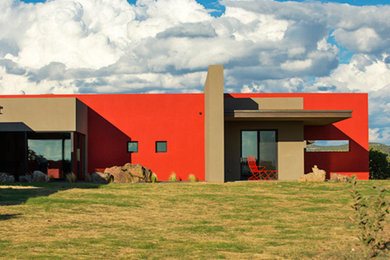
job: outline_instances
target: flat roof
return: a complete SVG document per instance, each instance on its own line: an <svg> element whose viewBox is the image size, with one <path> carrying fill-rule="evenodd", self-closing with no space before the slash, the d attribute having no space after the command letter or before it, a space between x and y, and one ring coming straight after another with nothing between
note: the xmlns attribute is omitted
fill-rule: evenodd
<svg viewBox="0 0 390 260"><path fill-rule="evenodd" d="M225 121L297 121L302 122L306 125L325 125L330 124L347 119L352 117L352 110L235 110L229 113L225 113Z"/></svg>

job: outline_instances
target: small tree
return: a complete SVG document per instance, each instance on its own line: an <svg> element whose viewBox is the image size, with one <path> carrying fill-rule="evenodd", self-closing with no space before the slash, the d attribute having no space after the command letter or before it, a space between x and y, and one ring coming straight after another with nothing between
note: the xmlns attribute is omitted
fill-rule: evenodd
<svg viewBox="0 0 390 260"><path fill-rule="evenodd" d="M374 148L370 148L369 153L369 169L370 179L385 179L390 178L390 166L388 158L386 153L384 153L378 149Z"/></svg>

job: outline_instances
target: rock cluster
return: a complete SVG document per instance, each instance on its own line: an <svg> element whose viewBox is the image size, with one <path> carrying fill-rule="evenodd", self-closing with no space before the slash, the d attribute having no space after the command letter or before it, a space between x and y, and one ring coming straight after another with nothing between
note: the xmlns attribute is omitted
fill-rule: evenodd
<svg viewBox="0 0 390 260"><path fill-rule="evenodd" d="M111 175L106 173L98 172L93 172L91 176L91 182L95 183L99 183L104 184L109 183L111 179Z"/></svg>
<svg viewBox="0 0 390 260"><path fill-rule="evenodd" d="M151 177L153 173L149 168L144 167L139 164L135 164L127 163L122 166L115 166L105 169L104 173L95 172L91 176L91 181L95 183L107 183L111 181L111 180L115 183L132 183L147 182L151 182Z"/></svg>
<svg viewBox="0 0 390 260"><path fill-rule="evenodd" d="M347 180L348 176L344 175L336 174L332 174L330 180L330 181L335 182L347 182Z"/></svg>
<svg viewBox="0 0 390 260"><path fill-rule="evenodd" d="M325 170L319 169L316 164L313 168L312 166L312 172L303 175L298 181L303 182L321 182L325 181L326 175L326 174Z"/></svg>
<svg viewBox="0 0 390 260"><path fill-rule="evenodd" d="M19 181L22 182L49 182L49 177L44 173L40 171L34 171L32 175L27 175L19 176ZM0 183L3 182L15 182L15 180L14 176L6 173L0 173Z"/></svg>
<svg viewBox="0 0 390 260"><path fill-rule="evenodd" d="M7 173L0 172L0 183L11 183L15 182L15 180L14 176Z"/></svg>
<svg viewBox="0 0 390 260"><path fill-rule="evenodd" d="M40 171L37 171L37 170L33 172L32 177L32 182L49 182L49 177L44 173Z"/></svg>
<svg viewBox="0 0 390 260"><path fill-rule="evenodd" d="M19 176L19 181L22 182L30 182L28 183L32 182L32 177L29 175L22 175L24 176Z"/></svg>

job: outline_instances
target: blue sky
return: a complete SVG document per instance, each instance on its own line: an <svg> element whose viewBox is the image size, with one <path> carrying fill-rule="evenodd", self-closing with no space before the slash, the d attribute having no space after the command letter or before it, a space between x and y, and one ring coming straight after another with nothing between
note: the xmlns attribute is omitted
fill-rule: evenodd
<svg viewBox="0 0 390 260"><path fill-rule="evenodd" d="M137 4L132 0L69 0L36 1L1 0L0 6L0 94L89 93L197 93L202 91L208 64L224 64L225 92L363 92L369 95L369 113L370 141L390 144L390 1L363 1L359 0L341 1L294 1L252 0L137 0Z"/></svg>
<svg viewBox="0 0 390 260"><path fill-rule="evenodd" d="M382 0L336 0L332 1L319 1L325 3L330 2L343 3L347 3L353 5L366 5L371 4L369 5L384 4L388 4L388 1ZM199 0L196 2L198 2L206 6L206 7L210 7L214 8L214 3L217 3L219 6L219 1L213 0ZM22 2L30 3L45 2L47 1L43 0L22 0ZM133 3L137 1L135 0L128 0L129 3ZM281 2L285 2L289 0L287 0L278 0ZM299 0L295 2L305 2L303 1L299 1Z"/></svg>

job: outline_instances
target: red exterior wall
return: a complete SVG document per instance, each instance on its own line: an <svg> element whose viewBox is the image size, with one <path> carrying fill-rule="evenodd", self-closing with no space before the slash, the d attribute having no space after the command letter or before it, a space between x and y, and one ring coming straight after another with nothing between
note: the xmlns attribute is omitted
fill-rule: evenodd
<svg viewBox="0 0 390 260"><path fill-rule="evenodd" d="M353 110L352 118L348 119L326 126L305 126L304 131L304 136L305 140L349 140L350 148L350 152L305 152L304 161L305 159L305 173L311 172L312 165L317 165L320 169L324 169L328 174L328 179L330 172L369 172L369 162L368 109L368 95L365 93L287 93L277 94L273 93L267 94L266 93L256 94L251 93L249 94L230 94L234 98L265 97L304 97L304 110Z"/></svg>
<svg viewBox="0 0 390 260"><path fill-rule="evenodd" d="M88 106L88 172L91 173L96 168L103 168L115 165L122 165L127 162L138 163L155 171L160 180L167 180L170 174L174 172L185 181L189 174L193 174L201 180L205 179L204 128L204 94L88 94L86 95L66 95L2 96L7 98L42 97L76 97ZM350 152L305 152L305 173L309 172L314 164L328 172L368 172L369 159L368 154L369 145L368 140L368 94L291 93L275 94L260 93L252 94L228 94L235 98L261 97L304 97L304 110L353 110L352 118L327 126L306 126L304 130L304 139L309 140L350 140ZM155 141L167 141L168 153L155 153ZM139 149L138 153L127 154L127 144L129 140L138 141Z"/></svg>
<svg viewBox="0 0 390 260"><path fill-rule="evenodd" d="M324 109L333 110L353 110L352 114L352 118L338 122L332 125L319 127L311 126L305 127L305 140L349 140L350 152L309 152L305 153L305 172L310 172L313 165L317 164L319 168L325 169L327 173L332 172L369 172L369 161L368 110L368 94L358 93L360 94L306 94L304 101L304 108L310 110L320 110Z"/></svg>
<svg viewBox="0 0 390 260"><path fill-rule="evenodd" d="M95 95L78 95L77 98L89 107L88 118L88 168L90 173L96 168L103 168L115 165L122 165L127 162L138 163L153 170L158 176L160 180L168 180L170 174L174 172L185 181L189 174L193 174L201 180L204 180L204 99L203 94L111 94L107 95L97 94ZM167 153L155 153L155 141L167 141ZM127 144L129 140L138 142L138 153L127 154Z"/></svg>
<svg viewBox="0 0 390 260"><path fill-rule="evenodd" d="M104 168L116 165L122 165L128 162L140 164L153 170L158 176L159 180L168 180L170 174L174 172L183 180L187 180L189 174L193 174L200 180L204 180L205 176L204 143L204 94L87 94L85 95L48 95L4 96L8 98L59 97L76 97L89 107L88 112L88 172L92 173L96 168ZM155 141L167 141L167 153L155 153ZM138 142L138 153L127 153L127 144L129 140Z"/></svg>

